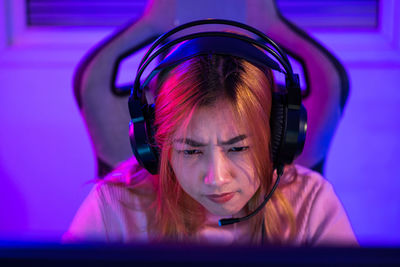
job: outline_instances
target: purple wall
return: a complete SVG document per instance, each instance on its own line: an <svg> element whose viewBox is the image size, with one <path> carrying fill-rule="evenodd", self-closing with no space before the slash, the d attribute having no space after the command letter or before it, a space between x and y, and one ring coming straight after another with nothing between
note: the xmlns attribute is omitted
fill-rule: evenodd
<svg viewBox="0 0 400 267"><path fill-rule="evenodd" d="M109 33L111 29L88 28L30 28L22 33L14 27L10 38L10 26L2 20L0 55L0 180L0 240L57 240L67 228L76 210L92 186L85 183L95 177L95 164L90 142L73 97L71 82L74 67L87 50ZM348 213L361 245L400 245L400 207L400 177L396 167L398 163L397 156L400 149L400 118L397 111L400 100L398 81L400 74L400 44L399 40L400 6L397 1L381 1L379 28L374 31L350 31L320 30L310 32L337 55L349 71L351 82L351 91L347 107L332 144L326 167L326 177L332 182ZM4 4L0 12L5 13ZM11 3L3 0L0 4ZM13 44L7 46L9 39Z"/></svg>

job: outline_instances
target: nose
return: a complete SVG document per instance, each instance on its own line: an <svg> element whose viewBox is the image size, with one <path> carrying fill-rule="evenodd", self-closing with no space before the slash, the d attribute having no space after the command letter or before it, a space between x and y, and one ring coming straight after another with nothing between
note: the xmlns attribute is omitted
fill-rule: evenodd
<svg viewBox="0 0 400 267"><path fill-rule="evenodd" d="M207 168L206 174L204 179L204 183L207 185L221 186L222 185L229 182L232 177L233 177L232 172L231 164L230 163L223 151L216 151L210 159L208 163Z"/></svg>

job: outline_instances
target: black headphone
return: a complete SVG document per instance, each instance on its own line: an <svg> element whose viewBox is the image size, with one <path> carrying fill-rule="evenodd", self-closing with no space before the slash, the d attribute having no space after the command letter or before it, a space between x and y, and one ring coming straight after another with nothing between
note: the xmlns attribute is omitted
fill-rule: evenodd
<svg viewBox="0 0 400 267"><path fill-rule="evenodd" d="M129 109L131 117L129 134L133 152L139 164L152 174L157 174L159 166L159 152L154 140L154 105L148 105L144 92L150 81L160 72L174 67L186 60L199 55L215 54L222 55L229 55L246 60L262 68L267 67L285 74L286 92L273 92L270 122L271 134L271 151L274 169L277 169L278 174L282 173L284 165L292 162L296 156L302 152L304 146L307 124L307 118L306 111L301 102L301 93L298 75L293 73L292 67L286 55L278 45L263 33L248 25L233 21L217 19L208 19L187 23L177 27L160 36L151 46L140 62L129 101ZM176 33L191 27L208 24L228 25L243 29L256 35L257 39L229 32L217 32L211 31L188 34L167 42L167 38ZM166 52L176 45L180 45L178 48L161 61L155 69L150 73L141 85L140 79L144 71L153 60L159 55ZM268 55L276 59L274 61Z"/></svg>

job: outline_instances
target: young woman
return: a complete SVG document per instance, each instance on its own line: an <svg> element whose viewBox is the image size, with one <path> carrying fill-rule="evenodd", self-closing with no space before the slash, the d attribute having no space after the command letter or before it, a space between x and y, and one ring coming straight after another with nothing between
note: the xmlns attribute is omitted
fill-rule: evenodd
<svg viewBox="0 0 400 267"><path fill-rule="evenodd" d="M259 207L278 179L274 164L270 128L272 97L277 88L270 68L247 60L239 55L211 53L194 55L161 72L148 86L155 94L154 144L159 154L158 173L152 175L133 158L124 163L95 186L79 210L69 230L64 236L64 241L148 242L185 242L205 244L260 244L303 245L357 245L356 240L343 207L333 191L332 186L317 173L296 165L289 165L285 167L278 187L265 207L248 220L224 226L218 226L219 219L244 217ZM180 53L178 48L169 57ZM190 46L192 41L187 41L186 47Z"/></svg>

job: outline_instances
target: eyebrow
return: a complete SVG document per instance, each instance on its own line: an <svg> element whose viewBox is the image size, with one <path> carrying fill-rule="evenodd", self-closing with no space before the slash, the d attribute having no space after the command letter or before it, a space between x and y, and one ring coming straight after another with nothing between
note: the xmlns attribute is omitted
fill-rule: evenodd
<svg viewBox="0 0 400 267"><path fill-rule="evenodd" d="M189 145L193 147L203 147L207 145L207 144L202 143L189 138L178 138L180 139L175 139L174 142L183 143ZM241 141L247 138L247 136L245 135L239 135L237 136L232 138L226 141L219 142L218 145L231 145Z"/></svg>

